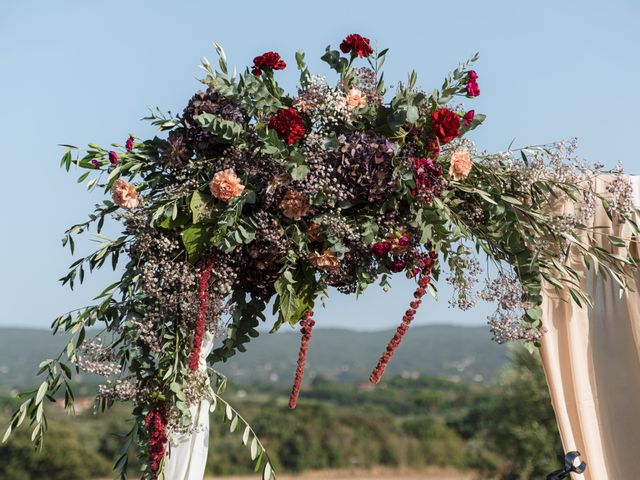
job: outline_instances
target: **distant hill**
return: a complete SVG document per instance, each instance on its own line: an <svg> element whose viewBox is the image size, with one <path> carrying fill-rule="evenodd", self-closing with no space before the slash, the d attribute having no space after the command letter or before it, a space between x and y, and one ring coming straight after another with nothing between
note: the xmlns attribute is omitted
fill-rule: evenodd
<svg viewBox="0 0 640 480"><path fill-rule="evenodd" d="M414 327L409 331L389 366L387 374L412 376L425 375L442 377L468 382L494 381L507 359L507 349L490 341L490 336L486 328L443 325ZM348 382L366 382L371 371L394 331L361 332L339 329L319 329L315 329L310 348L307 367L307 378L322 376L332 380ZM289 384L294 373L300 335L292 331L270 335L265 333L247 345L247 352L235 356L217 368L231 378L233 383L244 384L266 383ZM0 390L29 388L35 384L34 375L41 360L58 354L65 344L64 338L50 336L49 331L11 328L0 328Z"/></svg>

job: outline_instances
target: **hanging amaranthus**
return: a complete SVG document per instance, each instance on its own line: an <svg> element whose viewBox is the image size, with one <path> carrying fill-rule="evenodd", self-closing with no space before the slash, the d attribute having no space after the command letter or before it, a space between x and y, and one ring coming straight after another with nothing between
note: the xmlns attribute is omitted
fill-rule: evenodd
<svg viewBox="0 0 640 480"><path fill-rule="evenodd" d="M206 318L208 303L208 292L209 282L214 261L210 258L204 266L200 274L198 289L198 297L199 307L192 347L189 362L189 367L191 371L197 371L199 364L200 354L202 346L206 323Z"/></svg>
<svg viewBox="0 0 640 480"><path fill-rule="evenodd" d="M435 259L435 253L431 252L430 254L424 257L417 288L414 293L414 300L410 302L410 308L406 311L401 324L398 327L394 335L388 344L385 351L380 358L369 378L372 383L378 384L382 377L389 362L400 344L412 321L414 320L415 314L422 302L422 297L426 294L426 290L430 283L431 273Z"/></svg>
<svg viewBox="0 0 640 480"><path fill-rule="evenodd" d="M303 379L308 349L308 345L312 335L312 330L316 322L312 318L313 312L307 312L300 323L302 335L294 383L290 397L289 404L289 408L293 409L296 408L297 402Z"/></svg>
<svg viewBox="0 0 640 480"><path fill-rule="evenodd" d="M166 428L167 419L162 405L156 405L145 415L144 423L149 437L147 449L151 468L154 473L154 480L158 478L158 472L165 454L166 446L168 439Z"/></svg>

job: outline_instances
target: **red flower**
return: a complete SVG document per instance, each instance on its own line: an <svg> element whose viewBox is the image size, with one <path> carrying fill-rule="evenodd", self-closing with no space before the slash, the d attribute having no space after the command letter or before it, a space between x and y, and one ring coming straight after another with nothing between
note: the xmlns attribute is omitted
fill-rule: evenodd
<svg viewBox="0 0 640 480"><path fill-rule="evenodd" d="M369 38L363 37L358 34L350 34L344 39L340 45L341 51L346 54L350 52L353 56L357 55L361 58L365 57L369 57L373 52L371 47Z"/></svg>
<svg viewBox="0 0 640 480"><path fill-rule="evenodd" d="M465 115L463 120L465 125L465 126L469 126L473 121L474 120L475 112L474 110L469 110Z"/></svg>
<svg viewBox="0 0 640 480"><path fill-rule="evenodd" d="M382 241L380 242L374 243L371 248L372 252L377 256L379 257L383 257L387 255L391 249L391 243L387 241Z"/></svg>
<svg viewBox="0 0 640 480"><path fill-rule="evenodd" d="M192 372L198 370L203 339L205 331L206 317L208 306L208 293L209 281L213 265L213 260L209 259L200 273L198 288L198 295L199 307L191 352L189 360L189 367Z"/></svg>
<svg viewBox="0 0 640 480"><path fill-rule="evenodd" d="M286 108L284 109L279 109L276 115L269 120L268 126L276 131L279 137L289 145L293 144L296 140L300 138L305 134L304 121L295 109L291 108Z"/></svg>
<svg viewBox="0 0 640 480"><path fill-rule="evenodd" d="M448 109L442 108L432 112L432 126L435 134L439 141L443 143L447 143L460 135L460 118L456 113Z"/></svg>
<svg viewBox="0 0 640 480"><path fill-rule="evenodd" d="M126 149L128 152L132 152L134 145L134 138L131 136L129 136L127 140L125 145Z"/></svg>
<svg viewBox="0 0 640 480"><path fill-rule="evenodd" d="M473 81L469 81L466 86L467 92L467 96L472 97L476 97L480 95L480 89L476 81L475 80Z"/></svg>
<svg viewBox="0 0 640 480"><path fill-rule="evenodd" d="M391 265L390 270L395 273L397 273L401 271L405 268L406 265L404 261L399 260L395 260Z"/></svg>
<svg viewBox="0 0 640 480"><path fill-rule="evenodd" d="M254 58L253 62L252 73L256 76L261 76L264 71L269 69L274 70L282 70L286 68L286 63L283 61L278 53L270 51L263 54Z"/></svg>
<svg viewBox="0 0 640 480"><path fill-rule="evenodd" d="M410 238L408 236L404 235L398 239L398 245L403 246L408 246L410 242Z"/></svg>
<svg viewBox="0 0 640 480"><path fill-rule="evenodd" d="M382 377L389 362L402 340L415 316L416 310L421 305L421 299L426 293L426 289L430 283L430 279L431 271L438 254L432 251L424 257L430 259L425 262L425 267L422 272L423 276L418 281L419 288L415 289L414 296L415 300L410 303L411 308L406 311L401 323L398 327L393 337L389 342L385 351L380 358L376 366L370 376L370 381L375 384L378 384Z"/></svg>
<svg viewBox="0 0 640 480"><path fill-rule="evenodd" d="M115 166L118 165L119 159L118 154L114 151L109 151L108 154L109 162L110 160L111 164Z"/></svg>
<svg viewBox="0 0 640 480"><path fill-rule="evenodd" d="M166 428L167 419L163 408L156 406L149 411L145 417L144 422L145 427L149 436L148 445L148 450L149 460L151 468L154 473L154 480L157 479L157 473L160 467L161 462L164 456L168 439Z"/></svg>
<svg viewBox="0 0 640 480"><path fill-rule="evenodd" d="M304 314L303 320L300 321L302 336L294 383L290 397L289 404L289 408L294 409L296 406L303 379L308 349L308 345L312 335L312 332L315 322L312 318L313 312L311 311Z"/></svg>
<svg viewBox="0 0 640 480"><path fill-rule="evenodd" d="M477 80L478 76L476 72L474 70L470 70L467 74L468 79L469 81L473 81Z"/></svg>

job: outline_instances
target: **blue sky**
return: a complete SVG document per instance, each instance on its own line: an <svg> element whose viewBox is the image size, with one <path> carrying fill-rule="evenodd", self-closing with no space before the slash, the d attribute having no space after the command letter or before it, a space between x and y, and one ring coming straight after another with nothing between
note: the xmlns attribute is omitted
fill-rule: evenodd
<svg viewBox="0 0 640 480"><path fill-rule="evenodd" d="M440 85L444 74L478 50L482 55L477 67L482 96L466 105L489 116L483 127L472 135L480 147L492 151L503 149L515 138L515 145L542 143L579 136L582 156L612 168L620 160L629 172L639 172L636 140L640 130L635 122L640 105L637 83L640 78L639 2L628 1L442 2L419 1L387 2L372 0L360 2L325 0L318 2L271 1L216 2L120 1L1 2L0 8L0 142L2 150L0 265L0 325L46 327L58 313L86 304L115 274L102 272L73 294L56 283L73 259L59 244L66 226L85 219L96 199L59 167L60 143L74 144L123 142L129 132L141 137L152 135L154 130L140 120L149 105L179 112L198 86L200 57L214 58L212 41L224 45L230 61L243 69L256 54L275 49L292 65L295 50L304 49L312 69L326 75L319 58L327 44L337 45L346 34L358 32L391 49L385 66L387 82L403 80L410 69L418 71L418 83L429 90ZM359 300L335 293L317 315L319 325L344 326L357 329L376 329L396 326L411 296L411 284L397 280L392 292L385 294L375 287ZM464 314L447 308L448 289L442 288L440 303L427 302L417 315L416 323L454 323L482 325L489 308L485 306ZM293 88L296 76L292 69L279 74L288 88ZM88 251L91 246L88 240L80 251Z"/></svg>

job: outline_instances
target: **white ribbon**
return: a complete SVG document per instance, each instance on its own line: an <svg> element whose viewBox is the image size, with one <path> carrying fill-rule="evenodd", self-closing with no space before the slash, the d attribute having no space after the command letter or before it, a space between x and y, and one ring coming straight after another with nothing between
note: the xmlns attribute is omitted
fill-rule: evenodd
<svg viewBox="0 0 640 480"><path fill-rule="evenodd" d="M206 466L209 438L209 415L210 403L209 399L203 399L199 404L190 407L193 422L192 433L183 435L172 435L170 441L169 452L164 469L164 480L203 480ZM199 360L199 371L207 372L206 358L213 349L214 337L208 331L204 337Z"/></svg>

